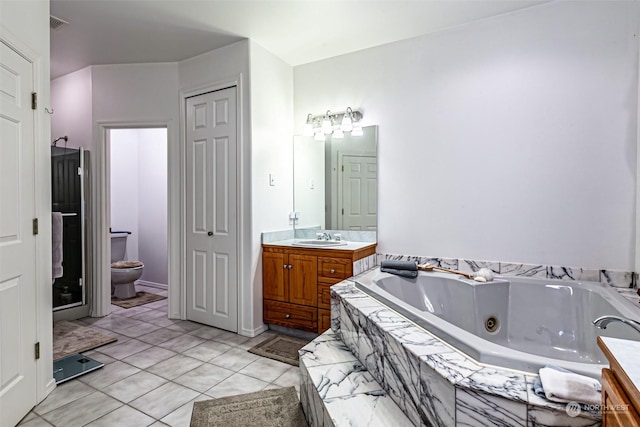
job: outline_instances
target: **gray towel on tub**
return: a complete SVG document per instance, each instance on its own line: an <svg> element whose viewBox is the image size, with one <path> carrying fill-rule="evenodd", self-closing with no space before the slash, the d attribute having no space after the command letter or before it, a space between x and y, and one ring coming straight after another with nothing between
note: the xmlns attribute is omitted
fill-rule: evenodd
<svg viewBox="0 0 640 427"><path fill-rule="evenodd" d="M400 269L386 268L381 267L381 271L387 273L393 274L401 277L410 278L416 278L418 275L418 271L404 270Z"/></svg>
<svg viewBox="0 0 640 427"><path fill-rule="evenodd" d="M381 261L381 268L383 269L404 270L409 271L413 271L417 272L418 270L417 263L414 261L389 260L388 260ZM416 276L411 276L414 277Z"/></svg>

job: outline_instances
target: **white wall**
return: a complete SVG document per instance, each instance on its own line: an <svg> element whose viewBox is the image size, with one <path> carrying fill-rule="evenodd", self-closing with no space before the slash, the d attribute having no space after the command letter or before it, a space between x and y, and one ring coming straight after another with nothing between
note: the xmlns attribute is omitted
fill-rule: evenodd
<svg viewBox="0 0 640 427"><path fill-rule="evenodd" d="M74 148L91 147L93 143L93 135L92 74L92 67L85 68L58 78L51 81L51 98L54 114L51 120L51 132L53 139L64 136L68 136L67 147ZM64 146L64 141L60 140L57 145Z"/></svg>
<svg viewBox="0 0 640 427"><path fill-rule="evenodd" d="M262 325L262 274L261 251L261 232L279 230L290 228L288 216L293 207L293 128L292 124L293 110L293 68L254 42L250 42L251 82L251 178L252 208L252 268L253 286L252 305L255 325ZM269 173L276 179L272 187L269 182Z"/></svg>
<svg viewBox="0 0 640 427"><path fill-rule="evenodd" d="M127 239L127 250L126 259L142 261L145 266L141 280L167 286L167 162L166 129L113 129L111 133L110 141L111 179L111 226L114 231L121 230L133 232Z"/></svg>
<svg viewBox="0 0 640 427"><path fill-rule="evenodd" d="M140 234L138 229L140 221L139 202L140 186L139 182L138 133L136 129L115 129L111 131L110 142L110 206L111 220L110 224L113 231L129 231L133 234L128 236L127 243L126 260L140 260L138 250Z"/></svg>
<svg viewBox="0 0 640 427"><path fill-rule="evenodd" d="M37 403L44 399L55 387L51 368L52 364L52 297L50 277L51 273L51 222L43 219L51 216L50 142L50 116L44 110L45 106L51 109L49 74L50 64L49 41L49 0L20 1L2 0L0 4L0 38L9 42L21 50L26 49L34 62L35 80L35 88L38 94L38 108L35 112L35 134L37 143L35 151L35 183L36 187L35 202L36 210L33 214L40 218L39 234L36 259L32 260L37 272L37 338L41 347L41 357L37 363L37 396L31 396Z"/></svg>
<svg viewBox="0 0 640 427"><path fill-rule="evenodd" d="M167 193L167 144L166 129L138 129L139 152L138 159L139 206L138 210L140 219L138 224L139 238L139 258L145 266L141 280L163 285L168 285L167 256L167 235L168 225L167 210L168 206Z"/></svg>
<svg viewBox="0 0 640 427"><path fill-rule="evenodd" d="M349 105L363 110L365 124L379 124L379 252L629 270L634 268L636 146L638 75L638 4L634 2L555 2L512 14L295 68L295 124L301 128L307 113L342 109Z"/></svg>

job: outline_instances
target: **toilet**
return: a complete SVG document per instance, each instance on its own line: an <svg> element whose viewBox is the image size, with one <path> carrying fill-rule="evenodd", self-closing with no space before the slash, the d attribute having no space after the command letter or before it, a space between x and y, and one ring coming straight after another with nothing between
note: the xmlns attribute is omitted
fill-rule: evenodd
<svg viewBox="0 0 640 427"><path fill-rule="evenodd" d="M136 297L136 292L134 282L142 276L144 266L142 262L136 261L128 261L124 260L126 251L127 237L130 232L115 232L111 234L111 282L112 296L121 299L126 299Z"/></svg>

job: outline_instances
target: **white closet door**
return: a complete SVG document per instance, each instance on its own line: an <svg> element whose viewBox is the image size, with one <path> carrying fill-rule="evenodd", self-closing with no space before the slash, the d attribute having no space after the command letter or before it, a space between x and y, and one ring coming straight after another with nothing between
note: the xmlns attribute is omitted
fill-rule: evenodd
<svg viewBox="0 0 640 427"><path fill-rule="evenodd" d="M32 409L36 402L36 363L34 351L36 340L36 238L33 234L32 223L35 211L34 146L34 112L31 107L31 93L33 89L33 73L32 64L5 44L0 42L0 135L0 426L13 426ZM40 218L40 221L48 221L50 218Z"/></svg>
<svg viewBox="0 0 640 427"><path fill-rule="evenodd" d="M238 255L237 193L236 165L237 161L236 87L188 98L186 102L186 170L187 198L186 202L187 298L187 319L237 333Z"/></svg>

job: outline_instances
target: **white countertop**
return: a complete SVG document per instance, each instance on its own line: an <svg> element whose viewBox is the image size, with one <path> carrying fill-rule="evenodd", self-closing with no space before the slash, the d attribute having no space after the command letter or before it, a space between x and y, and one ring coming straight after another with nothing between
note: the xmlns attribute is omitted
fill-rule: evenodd
<svg viewBox="0 0 640 427"><path fill-rule="evenodd" d="M640 341L627 340L601 336L600 338L607 347L626 374L636 387L636 388L640 389L640 366L638 354L640 356Z"/></svg>
<svg viewBox="0 0 640 427"><path fill-rule="evenodd" d="M277 242L266 243L265 245L279 246L283 246L304 249L312 249L335 250L357 250L371 245L375 245L377 242L364 242L342 241L343 245L331 246L325 246L319 247L304 245L295 245L294 242L314 240L312 239L287 239L289 240L275 241Z"/></svg>

